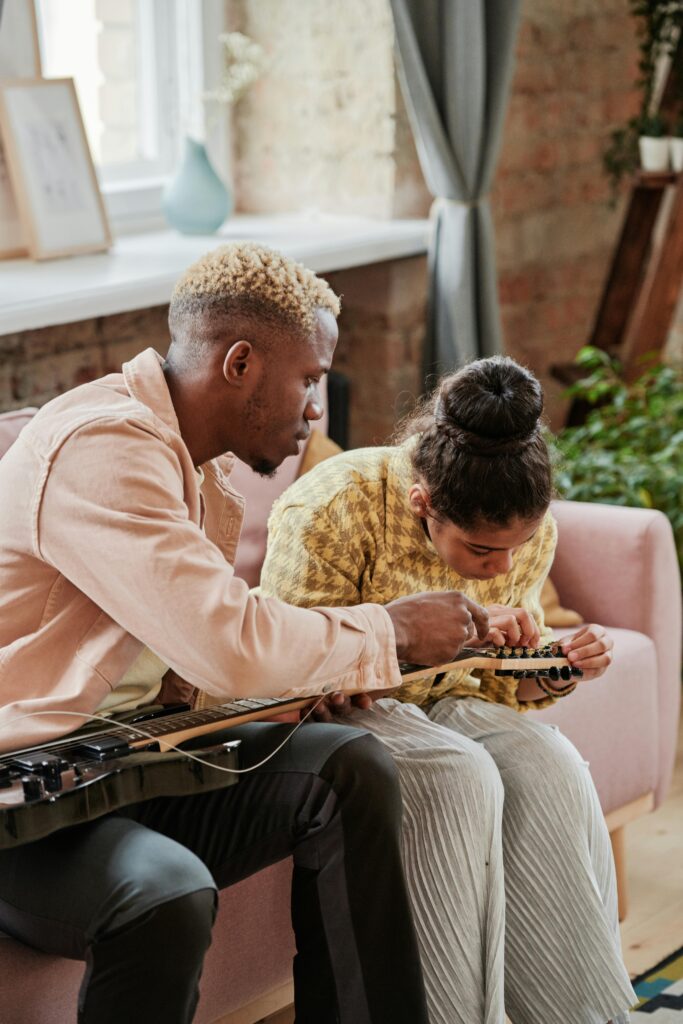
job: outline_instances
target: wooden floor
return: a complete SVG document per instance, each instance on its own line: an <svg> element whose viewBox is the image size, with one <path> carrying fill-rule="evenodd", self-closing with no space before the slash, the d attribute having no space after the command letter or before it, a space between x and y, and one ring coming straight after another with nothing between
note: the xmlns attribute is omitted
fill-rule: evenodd
<svg viewBox="0 0 683 1024"><path fill-rule="evenodd" d="M628 825L626 829L626 844L630 907L628 915L622 926L622 939L625 963L632 977L640 974L683 945L683 721L682 717L673 783L667 799L659 809Z"/></svg>
<svg viewBox="0 0 683 1024"><path fill-rule="evenodd" d="M627 826L626 835L629 893L629 914L621 929L625 963L632 977L644 972L683 945L683 720L682 716L674 778L670 792L662 807ZM294 1018L292 1008L268 1018L267 1024L292 1024Z"/></svg>

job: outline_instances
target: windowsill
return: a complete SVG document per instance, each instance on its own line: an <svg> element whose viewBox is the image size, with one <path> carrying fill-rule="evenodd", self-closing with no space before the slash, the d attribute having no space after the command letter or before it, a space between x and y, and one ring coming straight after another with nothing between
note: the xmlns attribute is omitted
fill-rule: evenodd
<svg viewBox="0 0 683 1024"><path fill-rule="evenodd" d="M218 234L210 236L183 236L167 230L118 238L110 252L37 263L26 259L0 262L0 335L129 311L168 303L174 282L188 265L205 252L228 241L249 239L281 250L320 274L426 253L431 223L423 219L384 221L315 213L271 216L242 215L229 219Z"/></svg>

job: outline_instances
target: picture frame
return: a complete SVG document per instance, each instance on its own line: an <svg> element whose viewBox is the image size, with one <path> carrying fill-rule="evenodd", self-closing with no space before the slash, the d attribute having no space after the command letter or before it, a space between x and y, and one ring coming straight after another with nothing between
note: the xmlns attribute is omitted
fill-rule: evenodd
<svg viewBox="0 0 683 1024"><path fill-rule="evenodd" d="M72 78L0 82L0 130L20 217L25 229L29 253L35 260L107 250L112 242L108 221L89 147L74 85Z"/></svg>
<svg viewBox="0 0 683 1024"><path fill-rule="evenodd" d="M0 79L39 78L42 74L38 29L34 0L0 0Z"/></svg>
<svg viewBox="0 0 683 1024"><path fill-rule="evenodd" d="M20 217L1 136L0 134L0 259L24 256L28 254L25 231Z"/></svg>

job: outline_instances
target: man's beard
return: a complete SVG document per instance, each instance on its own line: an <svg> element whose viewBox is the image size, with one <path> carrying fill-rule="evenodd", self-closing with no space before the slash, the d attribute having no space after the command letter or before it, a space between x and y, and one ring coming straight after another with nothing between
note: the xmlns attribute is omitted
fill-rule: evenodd
<svg viewBox="0 0 683 1024"><path fill-rule="evenodd" d="M279 464L275 464L266 459L261 459L249 464L253 471L259 475L268 478L272 478L279 467Z"/></svg>

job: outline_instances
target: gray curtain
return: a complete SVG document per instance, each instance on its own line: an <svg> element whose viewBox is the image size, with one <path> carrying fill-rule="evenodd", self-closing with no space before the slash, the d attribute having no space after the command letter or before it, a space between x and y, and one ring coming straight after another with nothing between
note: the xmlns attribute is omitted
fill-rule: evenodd
<svg viewBox="0 0 683 1024"><path fill-rule="evenodd" d="M449 371L467 360L501 352L502 340L496 285L494 234L487 195L491 185L497 157L513 65L514 50L521 0L391 0L395 25L399 75L425 179L435 199L433 208L434 230L430 256L430 309L424 373Z"/></svg>

